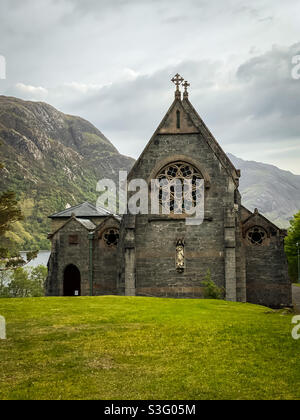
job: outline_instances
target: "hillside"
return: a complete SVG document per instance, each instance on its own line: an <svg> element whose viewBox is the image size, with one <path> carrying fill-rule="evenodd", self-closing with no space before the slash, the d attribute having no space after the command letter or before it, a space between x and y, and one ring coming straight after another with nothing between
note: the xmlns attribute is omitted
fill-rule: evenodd
<svg viewBox="0 0 300 420"><path fill-rule="evenodd" d="M5 169L1 171L0 186L0 191L9 190L16 191L24 214L27 218L25 222L16 224L14 233L9 236L24 249L31 249L38 246L42 249L46 249L50 246L46 238L49 227L48 215L64 208L67 204L74 205L86 200L96 201L96 184L99 179L106 177L117 179L119 170L129 170L135 160L121 155L105 136L90 123L78 117L63 114L45 103L27 102L19 99L0 96L0 157L0 161L4 163Z"/></svg>
<svg viewBox="0 0 300 420"><path fill-rule="evenodd" d="M263 399L300 399L300 363L299 359L300 341L293 340L291 336L292 327L290 315L254 305L210 300L187 300L121 297L110 297L55 298L25 299L0 299L0 312L7 320L7 340L0 343L0 400L12 399L29 400L35 399L144 400Z"/></svg>
<svg viewBox="0 0 300 420"><path fill-rule="evenodd" d="M242 202L245 207L252 211L256 208L269 219L280 227L286 228L289 227L289 221L300 209L300 175L295 175L290 172L282 170L272 165L251 161L246 161L229 154L228 156L237 169L241 169L242 176L240 180L240 191L242 195Z"/></svg>

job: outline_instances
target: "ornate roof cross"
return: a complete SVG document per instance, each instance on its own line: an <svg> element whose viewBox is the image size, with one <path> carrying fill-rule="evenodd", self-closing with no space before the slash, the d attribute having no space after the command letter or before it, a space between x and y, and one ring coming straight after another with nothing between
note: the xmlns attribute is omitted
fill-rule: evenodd
<svg viewBox="0 0 300 420"><path fill-rule="evenodd" d="M187 81L185 81L182 86L183 86L185 90L183 96L184 94L184 97L188 98L188 90L187 90L190 85Z"/></svg>
<svg viewBox="0 0 300 420"><path fill-rule="evenodd" d="M181 93L179 89L179 87L184 80L184 78L183 78L177 73L173 78L171 81L176 85L176 87L175 98L180 99L181 99Z"/></svg>

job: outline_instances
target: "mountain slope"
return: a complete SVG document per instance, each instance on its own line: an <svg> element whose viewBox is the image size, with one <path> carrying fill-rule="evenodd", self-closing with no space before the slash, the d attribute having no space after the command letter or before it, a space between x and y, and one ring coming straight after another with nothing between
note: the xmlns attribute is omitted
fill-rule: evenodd
<svg viewBox="0 0 300 420"><path fill-rule="evenodd" d="M245 207L252 211L256 208L269 219L274 223L281 227L289 228L289 221L300 209L300 175L295 175L290 172L282 170L274 166L267 164L251 161L245 161L236 157L231 154L227 154L236 168L241 169L242 175L240 181L240 191L242 195L242 202Z"/></svg>
<svg viewBox="0 0 300 420"><path fill-rule="evenodd" d="M15 232L10 235L13 240L18 242L23 248L32 248L37 245L44 249L49 246L46 237L49 227L48 215L64 208L67 204L74 205L81 201L90 200L95 202L97 197L96 188L97 181L105 176L117 180L119 170L129 170L135 160L121 155L105 136L90 123L78 117L63 114L51 106L44 103L28 102L19 99L0 96L0 161L4 163L5 169L1 170L0 191L11 189L16 192L26 218L24 222L16 224Z"/></svg>

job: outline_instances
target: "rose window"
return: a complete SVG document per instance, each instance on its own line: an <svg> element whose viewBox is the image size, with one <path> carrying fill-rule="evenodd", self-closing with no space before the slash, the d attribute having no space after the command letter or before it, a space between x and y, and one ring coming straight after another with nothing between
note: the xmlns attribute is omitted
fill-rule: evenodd
<svg viewBox="0 0 300 420"><path fill-rule="evenodd" d="M252 228L247 232L247 240L253 245L259 246L262 245L267 237L266 231L262 228L257 226Z"/></svg>
<svg viewBox="0 0 300 420"><path fill-rule="evenodd" d="M114 246L117 246L119 241L119 230L117 229L108 229L108 230L104 232L103 237L105 244L110 247Z"/></svg>
<svg viewBox="0 0 300 420"><path fill-rule="evenodd" d="M184 213L187 211L191 211L201 197L202 191L197 186L197 180L203 180L203 177L199 171L193 166L187 163L181 162L173 163L163 168L160 172L157 177L160 183L159 192L159 202L161 207L171 213L175 213L179 214ZM189 180L189 182L185 184L185 180Z"/></svg>

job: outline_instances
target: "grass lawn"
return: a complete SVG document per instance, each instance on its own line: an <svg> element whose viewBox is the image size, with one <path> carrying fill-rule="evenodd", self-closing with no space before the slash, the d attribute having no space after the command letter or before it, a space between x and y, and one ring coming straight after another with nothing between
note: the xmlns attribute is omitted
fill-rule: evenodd
<svg viewBox="0 0 300 420"><path fill-rule="evenodd" d="M300 287L300 283L295 283L292 285L299 287Z"/></svg>
<svg viewBox="0 0 300 420"><path fill-rule="evenodd" d="M286 315L255 305L206 300L181 300L146 298L108 297L77 298L49 298L8 300L0 298L0 314L6 318L8 339L0 342L0 399L300 399L300 342L291 338L291 315Z"/></svg>

